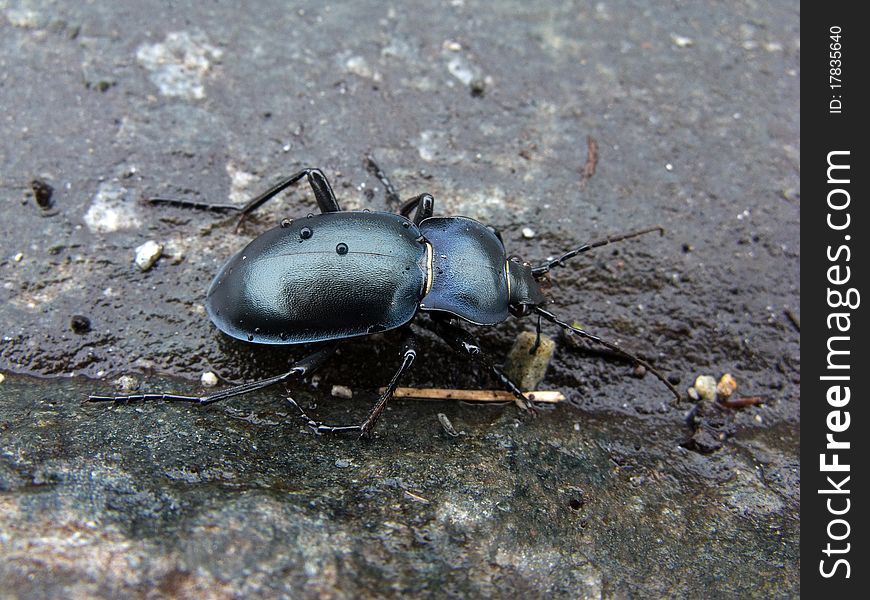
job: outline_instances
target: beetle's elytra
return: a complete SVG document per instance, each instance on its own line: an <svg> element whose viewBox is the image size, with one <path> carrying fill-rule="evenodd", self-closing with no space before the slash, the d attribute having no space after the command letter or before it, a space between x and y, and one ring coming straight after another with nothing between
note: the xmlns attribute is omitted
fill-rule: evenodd
<svg viewBox="0 0 870 600"><path fill-rule="evenodd" d="M211 403L309 374L331 356L339 340L394 329L403 329L402 363L363 423L349 426L328 426L302 415L317 432L354 431L365 437L372 430L398 383L417 358L411 322L433 331L457 351L485 365L516 398L520 407L531 408L531 401L485 354L475 339L457 324L462 321L492 326L513 316L537 315L538 332L542 318L631 358L657 376L679 398L679 392L657 371L645 361L581 329L567 324L545 309L546 300L537 281L551 269L592 248L662 229L653 227L584 244L536 267L508 255L498 232L468 217L435 217L433 196L424 193L405 202L397 213L341 210L327 179L320 170L308 168L286 178L242 207L153 198L151 202L238 212L241 219L291 185L306 177L314 193L321 213L284 222L257 237L223 266L207 291L206 308L211 320L222 332L239 339L262 344L320 343L320 347L285 373L203 396L151 393L117 396L89 396L92 401L121 401L159 399ZM378 167L374 168L389 194L395 195L394 189ZM414 319L423 312L427 318Z"/></svg>

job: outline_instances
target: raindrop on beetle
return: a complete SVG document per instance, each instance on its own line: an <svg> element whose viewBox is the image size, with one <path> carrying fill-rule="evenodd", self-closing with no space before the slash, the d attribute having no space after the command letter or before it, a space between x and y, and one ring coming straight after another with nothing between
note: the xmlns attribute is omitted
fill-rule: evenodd
<svg viewBox="0 0 870 600"><path fill-rule="evenodd" d="M313 233L312 229L308 227L304 227L300 230L299 234L302 239L308 239L312 237Z"/></svg>
<svg viewBox="0 0 870 600"><path fill-rule="evenodd" d="M348 253L348 248L347 244L343 243L339 243L336 247L336 253L340 255L344 255Z"/></svg>
<svg viewBox="0 0 870 600"><path fill-rule="evenodd" d="M293 222L292 219L288 219L286 218L281 221L281 224L280 224L282 228L286 228L290 226Z"/></svg>

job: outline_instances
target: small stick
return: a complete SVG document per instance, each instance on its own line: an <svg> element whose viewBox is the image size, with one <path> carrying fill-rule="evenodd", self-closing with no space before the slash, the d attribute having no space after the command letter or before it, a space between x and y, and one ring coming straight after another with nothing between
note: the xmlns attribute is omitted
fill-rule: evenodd
<svg viewBox="0 0 870 600"><path fill-rule="evenodd" d="M497 390L467 390L432 388L421 388L399 387L394 392L393 396L397 398L412 398L426 400L451 400L481 402L512 402L516 399L510 392ZM549 403L557 403L565 400L564 395L558 391L529 391L524 393L532 402ZM381 394L384 388L380 390Z"/></svg>
<svg viewBox="0 0 870 600"><path fill-rule="evenodd" d="M742 408L750 406L755 406L764 403L764 399L759 396L750 396L746 397L742 397L733 399L727 399L719 400L719 403L724 406L730 408Z"/></svg>
<svg viewBox="0 0 870 600"><path fill-rule="evenodd" d="M599 148L596 140L590 136L587 136L587 159L583 171L581 179L581 188L585 189L588 182L595 173L599 158Z"/></svg>

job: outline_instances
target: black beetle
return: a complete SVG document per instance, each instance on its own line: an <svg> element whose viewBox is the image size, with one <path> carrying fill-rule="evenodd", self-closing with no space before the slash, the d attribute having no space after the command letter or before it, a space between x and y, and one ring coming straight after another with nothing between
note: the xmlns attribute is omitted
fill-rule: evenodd
<svg viewBox="0 0 870 600"><path fill-rule="evenodd" d="M452 321L457 318L479 325L494 325L507 319L509 314L519 317L536 314L539 334L541 317L632 359L647 368L679 398L677 390L647 362L598 337L563 321L542 307L547 302L537 281L553 268L587 250L661 229L657 226L591 242L535 267L514 257L508 257L498 231L467 217L433 217L434 197L424 193L405 202L397 213L341 210L326 178L319 169L309 168L287 177L242 207L152 197L151 202L240 212L240 220L292 184L306 177L316 198L321 213L292 221L286 218L281 225L262 234L229 260L214 279L207 293L206 308L211 319L222 332L239 339L262 344L325 343L323 347L295 364L290 371L264 380L238 385L206 396L148 393L119 396L90 396L90 401L119 401L161 399L205 404L246 393L311 373L333 353L339 340L403 327L404 333L402 363L362 425L328 426L311 419L299 409L309 426L319 432L358 431L362 437L371 431L399 382L415 360L417 354L410 323L421 310L429 314L417 323L435 333L456 350L485 365L517 399L520 406L531 409L531 400L484 353L475 339ZM398 198L386 175L370 161L390 197Z"/></svg>

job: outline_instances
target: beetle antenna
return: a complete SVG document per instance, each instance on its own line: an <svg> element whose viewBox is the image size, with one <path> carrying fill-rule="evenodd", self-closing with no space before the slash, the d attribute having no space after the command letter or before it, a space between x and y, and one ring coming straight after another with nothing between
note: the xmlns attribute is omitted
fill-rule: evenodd
<svg viewBox="0 0 870 600"><path fill-rule="evenodd" d="M549 272L552 268L564 266L566 261L582 253L611 243L625 240L649 233L657 231L663 236L664 230L660 225L651 227L622 234L610 236L591 242L585 244L539 266L532 268L532 275L537 279Z"/></svg>
<svg viewBox="0 0 870 600"><path fill-rule="evenodd" d="M656 376L659 380L663 382L674 395L678 402L682 399L678 390L657 370L653 367L645 360L621 348L615 344L602 339L578 327L573 326L559 319L553 314L546 310L538 306L534 306L535 312L542 317L566 330L570 331L618 353L632 360L645 368Z"/></svg>

